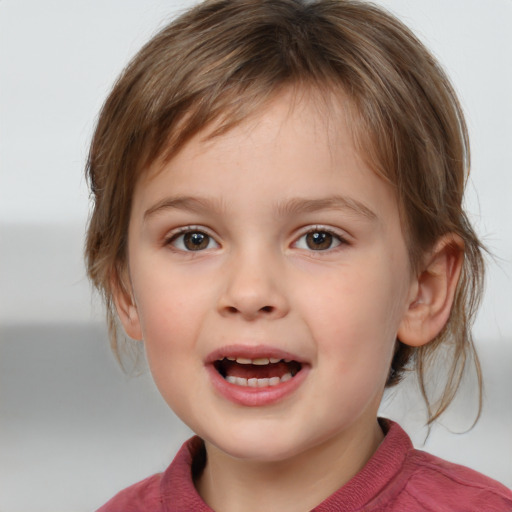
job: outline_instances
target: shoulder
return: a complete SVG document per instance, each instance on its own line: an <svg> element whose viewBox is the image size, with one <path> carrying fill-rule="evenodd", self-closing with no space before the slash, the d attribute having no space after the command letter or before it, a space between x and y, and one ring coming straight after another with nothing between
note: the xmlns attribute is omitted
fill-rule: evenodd
<svg viewBox="0 0 512 512"><path fill-rule="evenodd" d="M406 432L397 424L391 421L381 419L380 423L386 435L382 444L362 472L354 480L363 477L366 488L373 488L370 499L356 509L360 511L387 512L512 512L512 491L498 482L464 466L452 463L414 448Z"/></svg>
<svg viewBox="0 0 512 512"><path fill-rule="evenodd" d="M165 472L154 475L121 491L108 502L95 512L163 512L169 510L204 512L212 512L210 508L205 504L195 489L193 478L194 471L200 471L205 460L204 443L199 437L195 436L184 443Z"/></svg>
<svg viewBox="0 0 512 512"><path fill-rule="evenodd" d="M464 466L451 463L422 451L413 449L409 452L403 465L401 482L402 490L396 497L396 510L401 510L404 505L410 510L415 507L419 510L441 512L447 511L475 512L479 511L494 512L512 511L512 492L503 485L496 481Z"/></svg>
<svg viewBox="0 0 512 512"><path fill-rule="evenodd" d="M155 474L123 490L116 495L104 505L96 511L99 512L158 512L162 504L160 488L160 484L162 476L161 474Z"/></svg>

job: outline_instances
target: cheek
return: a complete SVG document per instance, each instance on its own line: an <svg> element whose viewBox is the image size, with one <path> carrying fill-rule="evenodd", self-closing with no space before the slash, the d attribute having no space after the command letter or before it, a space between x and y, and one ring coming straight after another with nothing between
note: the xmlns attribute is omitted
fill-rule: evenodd
<svg viewBox="0 0 512 512"><path fill-rule="evenodd" d="M183 291L183 284L178 282L165 272L159 272L157 268L148 265L138 272L134 271L133 275L137 277L133 284L134 292L144 344L149 364L153 373L161 365L171 364L175 366L177 360L187 354L180 354L184 347L189 346L194 335L195 323L189 319L194 318L194 305L198 303Z"/></svg>
<svg viewBox="0 0 512 512"><path fill-rule="evenodd" d="M387 361L391 356L401 318L404 294L400 279L395 280L390 268L381 268L376 264L364 266L360 269L348 268L336 278L318 282L314 290L310 290L306 306L311 331L317 342L323 345L323 354L342 366L341 370L348 371L355 363L379 366L382 360Z"/></svg>
<svg viewBox="0 0 512 512"><path fill-rule="evenodd" d="M199 375L202 368L201 362L197 355L197 342L199 335L200 314L198 301L190 300L187 295L179 292L179 288L165 286L160 282L151 289L148 285L146 292L140 300L139 306L141 326L148 365L155 383L161 394L170 407L179 415L183 409L187 407L186 393L193 393L197 384L194 379L194 375ZM188 389L185 393L184 386Z"/></svg>

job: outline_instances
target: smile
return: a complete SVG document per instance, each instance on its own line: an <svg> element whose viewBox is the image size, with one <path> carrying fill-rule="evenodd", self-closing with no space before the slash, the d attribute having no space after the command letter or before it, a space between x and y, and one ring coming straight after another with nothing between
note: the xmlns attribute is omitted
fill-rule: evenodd
<svg viewBox="0 0 512 512"><path fill-rule="evenodd" d="M243 357L225 357L214 362L214 367L219 373L228 383L244 387L260 388L276 386L291 379L300 371L302 366L299 362L288 359L282 359L270 357L261 357L252 359Z"/></svg>
<svg viewBox="0 0 512 512"><path fill-rule="evenodd" d="M206 366L209 372L213 387L225 398L240 405L249 406L261 406L273 404L292 394L302 383L309 372L310 365L300 360L294 355L269 347L260 346L254 347L240 345L223 348L214 352L208 357Z"/></svg>

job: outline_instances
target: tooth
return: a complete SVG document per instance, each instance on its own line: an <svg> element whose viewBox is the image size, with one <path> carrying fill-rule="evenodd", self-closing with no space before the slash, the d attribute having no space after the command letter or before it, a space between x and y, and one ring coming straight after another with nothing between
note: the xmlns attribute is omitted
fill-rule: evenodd
<svg viewBox="0 0 512 512"><path fill-rule="evenodd" d="M226 381L232 384L236 384L236 377L234 376L229 375L226 377Z"/></svg>
<svg viewBox="0 0 512 512"><path fill-rule="evenodd" d="M246 387L248 386L248 382L246 378L239 377L235 377L236 381L235 383L240 386Z"/></svg>
<svg viewBox="0 0 512 512"><path fill-rule="evenodd" d="M276 376L269 379L269 386L274 386L278 385L281 381L282 380L278 377Z"/></svg>
<svg viewBox="0 0 512 512"><path fill-rule="evenodd" d="M280 362L280 359L276 358L269 358L269 362L272 363L276 363Z"/></svg>
<svg viewBox="0 0 512 512"><path fill-rule="evenodd" d="M226 357L227 360L232 361L236 361L236 358L232 357Z"/></svg>
<svg viewBox="0 0 512 512"><path fill-rule="evenodd" d="M258 383L258 387L267 387L269 384L269 379L267 378L263 378L261 379L257 379Z"/></svg>
<svg viewBox="0 0 512 512"><path fill-rule="evenodd" d="M242 364L251 364L252 360L247 358L237 357L236 360L237 363Z"/></svg>
<svg viewBox="0 0 512 512"><path fill-rule="evenodd" d="M249 387L258 387L258 379L256 378L250 378L246 380Z"/></svg>
<svg viewBox="0 0 512 512"><path fill-rule="evenodd" d="M252 364L257 365L265 365L269 364L269 359L267 358L257 358L252 360Z"/></svg>
<svg viewBox="0 0 512 512"><path fill-rule="evenodd" d="M289 359L284 359L285 364L286 363L289 363L293 360Z"/></svg>
<svg viewBox="0 0 512 512"><path fill-rule="evenodd" d="M280 379L281 382L285 382L291 379L292 377L291 373L285 373Z"/></svg>

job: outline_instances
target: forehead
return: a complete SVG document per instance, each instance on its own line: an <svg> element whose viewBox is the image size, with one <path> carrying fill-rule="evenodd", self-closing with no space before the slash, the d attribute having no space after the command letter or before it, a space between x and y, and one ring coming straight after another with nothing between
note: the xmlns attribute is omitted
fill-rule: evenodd
<svg viewBox="0 0 512 512"><path fill-rule="evenodd" d="M342 94L337 94L311 87L300 87L292 85L275 91L267 101L260 105L248 106L242 114L239 110L239 105L217 115L214 120L199 129L179 145L167 144L160 152L156 158L142 169L139 176L140 181L151 180L166 169L173 162L179 162L185 159L202 159L207 152L209 159L224 152L242 159L249 156L247 149L251 145L256 152L264 147L266 152L253 155L254 163L260 162L265 158L272 158L272 153L280 150L284 133L289 144L313 141L330 149L330 154L334 157L336 148L341 146L355 158L360 156L355 147L355 139L352 130L353 106L351 101ZM173 130L173 132L189 131L189 120L186 115ZM219 173L223 165L218 165L217 169ZM242 97L239 103L245 103ZM248 144L241 144L244 139ZM318 152L318 157L325 153Z"/></svg>
<svg viewBox="0 0 512 512"><path fill-rule="evenodd" d="M238 144L235 140L245 135L250 138L253 131L260 125L267 125L268 139L276 137L284 123L291 125L306 123L313 134L319 138L325 138L333 148L343 138L343 146L359 147L360 135L356 132L361 124L358 118L357 110L353 102L343 90L322 84L322 86L289 84L273 91L267 99L240 96L237 101L224 111L215 113L213 120L198 128L191 130L191 125L194 121L194 109L177 122L167 137L168 143L161 148L156 157L144 166L140 174L148 174L150 178L162 170L166 164L185 152L190 155L194 150L201 152L217 143L220 138L226 146ZM190 135L176 143L176 139L185 133ZM367 157L358 149L363 159ZM273 115L270 121L270 111Z"/></svg>
<svg viewBox="0 0 512 512"><path fill-rule="evenodd" d="M396 200L390 187L368 167L355 145L347 111L352 107L340 98L332 99L288 90L277 96L262 110L225 132L218 132L219 124L211 126L192 137L177 154L167 160L160 159L154 162L137 186L135 197L135 209L141 201L150 211L158 204L185 204L181 199L197 196L202 199L218 195L217 205L223 201L232 207L244 195L254 204L273 198L276 210L294 209L283 204L299 204L302 199L309 201L308 205L334 204L333 198L344 198L341 202L369 218L376 217L367 203L366 195L374 204L373 209L381 210L385 204L389 210L386 214L394 213ZM379 202L380 195L385 195L386 201Z"/></svg>

